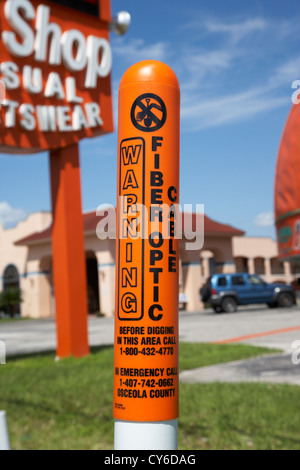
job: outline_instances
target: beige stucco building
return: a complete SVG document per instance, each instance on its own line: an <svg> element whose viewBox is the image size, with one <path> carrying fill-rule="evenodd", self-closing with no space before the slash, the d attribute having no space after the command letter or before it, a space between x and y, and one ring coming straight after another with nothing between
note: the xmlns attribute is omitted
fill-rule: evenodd
<svg viewBox="0 0 300 470"><path fill-rule="evenodd" d="M182 225L183 231L189 239L189 234L184 230L185 226L195 231L197 227L204 227L204 246L195 250L188 249L186 237L180 240L180 298L188 311L195 311L203 308L199 295L199 290L209 276L215 273L238 272L246 272L259 274L268 282L278 281L290 284L299 274L296 266L292 266L287 262L279 263L276 242L269 238L257 238L245 237L243 232L231 226L219 223L205 216L201 223L197 224L199 215L185 214ZM51 213L37 213L29 216L27 220L19 223L15 228L4 230L0 224L0 290L19 285L23 293L23 302L19 309L22 316L35 318L55 316L55 294L52 280ZM100 312L107 316L113 316L115 307L115 225L109 227L109 238L102 240L98 239L100 217L94 212L84 213L85 243L89 312L94 313Z"/></svg>

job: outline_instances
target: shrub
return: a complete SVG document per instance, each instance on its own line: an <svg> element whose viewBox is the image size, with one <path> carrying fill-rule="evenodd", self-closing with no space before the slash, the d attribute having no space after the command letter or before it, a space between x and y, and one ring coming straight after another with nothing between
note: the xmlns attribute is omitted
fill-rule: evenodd
<svg viewBox="0 0 300 470"><path fill-rule="evenodd" d="M22 292L19 288L13 287L7 289L0 293L0 310L4 311L12 317L16 315L17 311L17 307L23 302L22 296Z"/></svg>

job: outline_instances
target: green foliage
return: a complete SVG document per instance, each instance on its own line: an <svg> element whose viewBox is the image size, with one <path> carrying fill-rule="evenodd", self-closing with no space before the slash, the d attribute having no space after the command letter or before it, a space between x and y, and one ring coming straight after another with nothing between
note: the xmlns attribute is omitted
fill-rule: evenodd
<svg viewBox="0 0 300 470"><path fill-rule="evenodd" d="M68 359L58 362L54 362L54 355L48 354L13 359L9 358L6 366L1 366L0 397L0 408L7 411L8 424L12 448L16 450L101 450L113 448L112 390L113 386L113 347L103 347L95 349L91 355L82 359ZM221 383L205 384L192 384L180 383L179 449L226 449L230 450L245 449L299 449L300 443L299 423L300 419L299 402L299 387L279 384L225 384ZM205 366L222 362L225 356L227 361L254 356L266 350L243 345L213 345L180 343L180 368Z"/></svg>
<svg viewBox="0 0 300 470"><path fill-rule="evenodd" d="M19 288L15 287L13 287L6 289L0 293L0 310L3 310L10 314L13 317L15 313L15 307L19 305L23 302L22 293L22 292Z"/></svg>

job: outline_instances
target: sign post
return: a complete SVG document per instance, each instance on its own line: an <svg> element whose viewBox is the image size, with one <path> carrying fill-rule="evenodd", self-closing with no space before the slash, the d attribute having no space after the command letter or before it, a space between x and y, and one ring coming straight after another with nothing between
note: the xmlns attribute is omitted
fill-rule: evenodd
<svg viewBox="0 0 300 470"><path fill-rule="evenodd" d="M80 140L99 136L113 131L111 80L112 55L109 39L109 33L111 21L110 0L44 0L40 1L20 0L5 0L0 3L1 32L0 37L0 78L5 87L5 95L0 112L0 151L13 154L27 154L48 150L50 155L53 220L53 277L56 302L57 336L57 356L61 358L71 356L80 357L89 354L87 324L87 288L84 246L84 234L81 201L80 170L78 145Z"/></svg>
<svg viewBox="0 0 300 470"><path fill-rule="evenodd" d="M70 356L83 357L89 353L88 341L86 272L84 242L84 232L81 199L79 151L78 143L66 148L50 152L51 185L53 218L52 240L53 260L53 276L55 289L56 313L57 357L61 358Z"/></svg>
<svg viewBox="0 0 300 470"><path fill-rule="evenodd" d="M115 342L114 387L115 449L120 450L158 449L167 450L177 449L177 421L179 412L178 325L179 278L178 273L179 241L176 236L179 222L179 163L180 91L177 77L167 65L156 61L143 61L130 68L122 78L119 93L118 201Z"/></svg>

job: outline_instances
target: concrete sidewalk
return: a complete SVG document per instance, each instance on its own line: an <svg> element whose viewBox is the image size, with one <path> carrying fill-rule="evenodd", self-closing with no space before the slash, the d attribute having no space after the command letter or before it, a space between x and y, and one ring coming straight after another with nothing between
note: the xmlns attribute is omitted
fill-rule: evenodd
<svg viewBox="0 0 300 470"><path fill-rule="evenodd" d="M179 317L180 325L180 341L187 342L202 342L206 343L223 341L247 335L255 335L250 338L239 342L281 350L287 353L292 352L291 346L293 342L300 339L300 313L299 308L271 310L255 306L249 308L242 308L234 314L215 315L212 310L194 313L181 312ZM0 322L0 340L5 342L8 356L23 354L37 353L47 351L55 351L56 343L55 320L50 318L45 320L33 320L18 322ZM114 318L89 318L89 341L91 346L112 345L114 338ZM277 330L278 334L260 336L260 334L271 330ZM293 331L287 332L280 331L284 329L292 329L299 328Z"/></svg>
<svg viewBox="0 0 300 470"><path fill-rule="evenodd" d="M300 338L300 313L298 308L272 310L253 307L239 310L236 314L216 315L211 311L207 311L195 313L180 313L180 340L184 342L223 342L246 335L250 335L247 339L237 342L282 350L282 354L268 356L242 361L183 372L181 376L181 380L193 383L202 383L215 381L230 382L260 382L287 383L300 385L300 367L292 364L293 343ZM51 351L55 354L56 343L55 320L33 320L21 322L0 323L0 340L5 341L7 356L19 355ZM114 318L89 318L89 341L91 346L113 345L114 335ZM269 334L271 330L275 330L276 334Z"/></svg>
<svg viewBox="0 0 300 470"><path fill-rule="evenodd" d="M6 345L6 349L7 357L12 356L33 354L47 352L55 352L56 346L56 328L54 319L43 319L39 320L33 320L17 322L0 323L0 340L4 341ZM90 346L113 345L114 337L114 322L113 318L89 318L89 342Z"/></svg>
<svg viewBox="0 0 300 470"><path fill-rule="evenodd" d="M257 358L227 363L185 371L180 374L180 381L188 383L201 383L224 382L230 383L243 382L278 383L296 385L300 386L300 365L296 365L292 363L292 354L277 354L269 356L262 356Z"/></svg>

